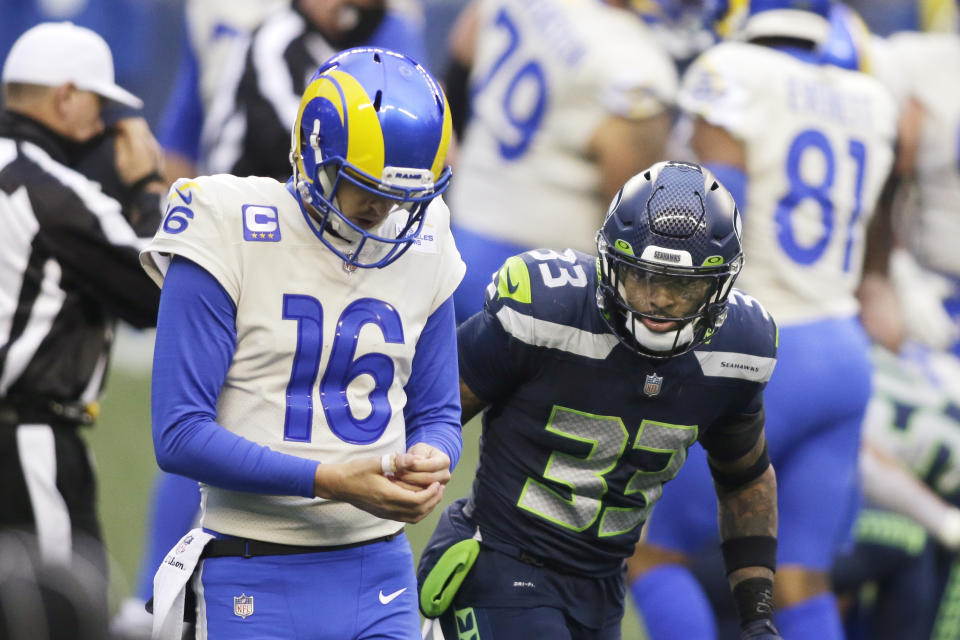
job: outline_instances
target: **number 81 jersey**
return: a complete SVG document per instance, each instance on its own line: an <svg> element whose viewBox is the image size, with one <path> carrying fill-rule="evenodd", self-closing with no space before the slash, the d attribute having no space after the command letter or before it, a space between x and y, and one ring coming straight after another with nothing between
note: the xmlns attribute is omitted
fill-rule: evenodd
<svg viewBox="0 0 960 640"><path fill-rule="evenodd" d="M855 314L858 309L854 294L862 269L865 231L892 163L897 111L892 96L878 80L864 73L822 64L764 46L741 42L726 42L713 47L698 58L684 76L677 102L685 112L729 132L745 149L748 190L743 232L744 268L736 285L762 300L781 324Z"/></svg>
<svg viewBox="0 0 960 640"><path fill-rule="evenodd" d="M236 434L280 452L326 463L340 463L361 455L379 455L406 450L404 411L408 400L405 391L416 350L431 347L417 343L429 316L448 299L462 278L464 267L449 231L449 213L439 196L430 204L419 240L403 256L385 268L345 270L342 261L321 243L314 224L284 184L268 178L219 175L175 182L161 229L140 257L147 271L160 284L172 255L190 259L211 274L235 303L236 348L217 400L217 423ZM203 525L222 533L287 544L332 545L368 540L396 532L400 526L344 503L303 497L262 495L205 486ZM383 224L402 226L406 214L395 211Z"/></svg>

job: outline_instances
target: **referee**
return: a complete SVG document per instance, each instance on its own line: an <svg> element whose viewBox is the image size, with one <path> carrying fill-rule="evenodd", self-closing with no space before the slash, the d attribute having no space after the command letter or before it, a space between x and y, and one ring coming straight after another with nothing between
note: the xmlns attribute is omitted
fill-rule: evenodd
<svg viewBox="0 0 960 640"><path fill-rule="evenodd" d="M93 423L117 318L140 328L154 326L160 293L139 266L138 252L159 225L164 186L159 173L160 151L143 119L125 119L116 126L115 170L128 196L123 204L104 194L99 185L71 168L86 144L104 132L100 106L109 101L139 109L142 101L115 84L113 59L107 43L92 31L65 22L41 24L27 31L15 42L2 67L3 110L0 114L0 529L25 530L35 535L42 561L54 565L69 563L74 553L81 552L106 574L106 561L96 514L94 473L79 428Z"/></svg>

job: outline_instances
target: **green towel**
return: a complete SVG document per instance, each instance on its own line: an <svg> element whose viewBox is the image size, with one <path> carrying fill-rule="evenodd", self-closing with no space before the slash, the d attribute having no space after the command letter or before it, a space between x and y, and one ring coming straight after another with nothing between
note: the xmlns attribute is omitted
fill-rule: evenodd
<svg viewBox="0 0 960 640"><path fill-rule="evenodd" d="M429 618L437 618L450 606L460 586L475 562L480 550L480 543L475 539L466 539L453 545L443 553L425 579L421 588L420 599L420 607L425 616Z"/></svg>

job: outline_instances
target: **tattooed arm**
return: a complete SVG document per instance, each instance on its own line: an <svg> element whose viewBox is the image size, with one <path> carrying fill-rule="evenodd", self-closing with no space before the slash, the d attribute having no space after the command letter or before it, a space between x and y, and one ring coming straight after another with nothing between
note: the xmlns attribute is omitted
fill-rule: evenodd
<svg viewBox="0 0 960 640"><path fill-rule="evenodd" d="M744 455L732 460L720 460L710 456L709 461L714 477L719 509L719 527L725 564L741 624L742 638L773 639L779 637L772 623L773 604L772 593L776 553L777 513L777 493L775 471L769 461L765 436L762 430L753 447Z"/></svg>
<svg viewBox="0 0 960 640"><path fill-rule="evenodd" d="M759 476L738 486L732 486L719 480L715 484L719 507L719 527L722 542L738 538L759 536L775 538L777 533L777 493L775 472L772 465L763 465L766 467ZM754 447L742 457L732 461L721 462L711 457L710 464L714 471L735 476L742 474L766 457L766 439L762 434ZM764 566L747 566L732 570L729 576L731 588L744 579L750 577L766 577L772 579L774 571Z"/></svg>

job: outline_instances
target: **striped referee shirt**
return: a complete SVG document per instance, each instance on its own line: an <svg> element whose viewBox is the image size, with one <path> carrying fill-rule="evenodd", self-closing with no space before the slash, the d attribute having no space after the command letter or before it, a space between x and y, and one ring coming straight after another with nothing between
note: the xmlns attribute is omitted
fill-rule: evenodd
<svg viewBox="0 0 960 640"><path fill-rule="evenodd" d="M50 400L87 403L96 399L103 383L115 321L120 318L139 328L155 325L160 292L139 265L138 254L150 237L140 237L127 220L119 202L105 195L99 185L69 167L65 141L33 120L6 110L0 113L0 402L35 404ZM154 199L137 228L153 231L160 223L159 203Z"/></svg>

